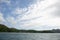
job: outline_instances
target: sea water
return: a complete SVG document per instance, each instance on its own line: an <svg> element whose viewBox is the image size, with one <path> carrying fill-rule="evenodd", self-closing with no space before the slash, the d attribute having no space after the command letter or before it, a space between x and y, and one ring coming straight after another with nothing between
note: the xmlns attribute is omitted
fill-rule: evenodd
<svg viewBox="0 0 60 40"><path fill-rule="evenodd" d="M0 40L60 40L60 33L0 33Z"/></svg>

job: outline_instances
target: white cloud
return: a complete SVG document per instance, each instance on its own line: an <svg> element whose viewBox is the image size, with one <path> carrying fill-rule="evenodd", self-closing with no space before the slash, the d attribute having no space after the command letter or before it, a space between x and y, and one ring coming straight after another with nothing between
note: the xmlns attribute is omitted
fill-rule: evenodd
<svg viewBox="0 0 60 40"><path fill-rule="evenodd" d="M55 6L56 6L57 9L53 12L52 16L56 17L60 17L60 0L58 0L58 1Z"/></svg>
<svg viewBox="0 0 60 40"><path fill-rule="evenodd" d="M13 24L11 25L16 25L16 21L14 17L8 16L6 19L8 23Z"/></svg>
<svg viewBox="0 0 60 40"><path fill-rule="evenodd" d="M60 18L54 18L50 15L54 12L56 12L54 11L58 8L54 5L59 2L57 1L59 0L44 0L46 1L37 2L37 4L33 4L29 7L28 8L29 11L27 12L31 13L22 17L23 21L25 19L30 19L36 17L42 16L42 17L35 20L33 20L24 25L24 26L28 26L26 27L31 26L37 26L35 25L39 26L43 25L56 26L60 26L59 24L60 24L60 22L59 22Z"/></svg>
<svg viewBox="0 0 60 40"><path fill-rule="evenodd" d="M9 0L0 0L0 3L7 3L5 4L10 5L11 1Z"/></svg>
<svg viewBox="0 0 60 40"><path fill-rule="evenodd" d="M37 2L35 4L33 4L28 7L23 9L20 9L20 8L16 8L16 10L14 11L15 12L15 14L19 14L19 16L17 16L17 20L16 21L17 21L17 23L22 21L21 20L28 20L23 22L23 25L20 25L23 28L24 27L24 28L35 28L35 25L37 28L41 28L40 26L44 26L44 25L51 26L51 28L54 28L54 27L52 27L52 26L60 26L59 24L60 24L60 22L59 22L60 18L56 18L51 15L59 8L55 4L59 4L59 0L44 0L44 1L37 0ZM38 18L38 19L35 19L33 20L33 18ZM22 17L20 17L20 15L22 15ZM43 27L42 29L44 29ZM30 20L30 19L32 19ZM23 15L22 14L23 14ZM38 27L37 26L38 26ZM56 28L56 27L55 28Z"/></svg>
<svg viewBox="0 0 60 40"><path fill-rule="evenodd" d="M15 17L8 15L9 16L5 17L5 21L6 19L5 24L6 25L10 28L18 28L18 24L17 23L18 19L15 19ZM16 25L17 25L17 26L16 27Z"/></svg>
<svg viewBox="0 0 60 40"><path fill-rule="evenodd" d="M2 13L0 11L0 23L5 22L5 20Z"/></svg>
<svg viewBox="0 0 60 40"><path fill-rule="evenodd" d="M16 8L13 13L15 14L19 14L20 15L26 12L28 10L25 8L21 9L23 8Z"/></svg>
<svg viewBox="0 0 60 40"><path fill-rule="evenodd" d="M55 10L55 7L52 7L52 8L48 8L49 7L54 4L55 5L56 0L55 2L52 2L52 0L45 0L45 1L41 1L41 2L38 1L36 4L33 4L27 8L28 9L28 12L26 12L31 14L25 15L23 16L23 19L26 19L27 18L27 19L33 18L38 16L39 17L39 16L45 16L45 15L48 16L49 12L54 11ZM53 9L51 10L51 9ZM47 8L48 8L48 9ZM47 12L48 12L48 13Z"/></svg>

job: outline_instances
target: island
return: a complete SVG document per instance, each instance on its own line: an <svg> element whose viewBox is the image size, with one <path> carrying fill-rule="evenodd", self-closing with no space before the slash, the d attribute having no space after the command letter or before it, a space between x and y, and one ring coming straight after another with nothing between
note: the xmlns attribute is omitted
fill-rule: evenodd
<svg viewBox="0 0 60 40"><path fill-rule="evenodd" d="M58 29L46 30L39 31L35 30L21 30L14 28L10 28L5 25L1 24L0 25L0 32L15 32L26 33L60 33L60 29Z"/></svg>

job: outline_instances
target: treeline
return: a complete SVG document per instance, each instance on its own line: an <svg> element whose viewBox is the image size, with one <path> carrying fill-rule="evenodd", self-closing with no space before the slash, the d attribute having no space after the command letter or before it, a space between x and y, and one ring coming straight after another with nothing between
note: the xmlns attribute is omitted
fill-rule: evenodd
<svg viewBox="0 0 60 40"><path fill-rule="evenodd" d="M60 29L54 30L56 29L52 30L45 30L41 31L33 30L19 30L15 28L9 28L6 26L2 24L0 24L0 32L17 32L28 33L60 33Z"/></svg>

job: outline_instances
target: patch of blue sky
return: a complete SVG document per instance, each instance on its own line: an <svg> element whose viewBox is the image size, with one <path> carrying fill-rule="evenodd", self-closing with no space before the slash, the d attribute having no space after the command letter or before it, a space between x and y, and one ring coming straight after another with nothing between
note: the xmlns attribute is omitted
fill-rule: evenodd
<svg viewBox="0 0 60 40"><path fill-rule="evenodd" d="M10 15L15 17L16 16L12 15L12 11L16 9L17 7L22 8L26 8L30 5L36 1L34 0L9 0L10 2L10 4L8 6L6 2L4 2L0 3L0 10L4 15L4 17L7 17L7 15Z"/></svg>
<svg viewBox="0 0 60 40"><path fill-rule="evenodd" d="M1 3L0 6L1 7L0 10L2 14L3 12L4 16L5 17L11 13L12 9L10 9L10 7L5 3Z"/></svg>

